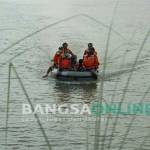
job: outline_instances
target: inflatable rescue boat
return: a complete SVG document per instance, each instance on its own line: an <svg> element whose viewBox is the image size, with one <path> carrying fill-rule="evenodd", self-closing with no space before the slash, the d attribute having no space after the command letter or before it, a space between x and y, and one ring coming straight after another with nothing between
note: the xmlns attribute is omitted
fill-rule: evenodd
<svg viewBox="0 0 150 150"><path fill-rule="evenodd" d="M79 81L90 81L97 80L98 78L98 71L96 70L92 71L94 70L90 71L70 71L66 70L65 72L65 70L61 71L59 69L55 68L51 71L51 76L59 80L62 80L67 81L65 80L69 81L67 80L72 81L72 80Z"/></svg>

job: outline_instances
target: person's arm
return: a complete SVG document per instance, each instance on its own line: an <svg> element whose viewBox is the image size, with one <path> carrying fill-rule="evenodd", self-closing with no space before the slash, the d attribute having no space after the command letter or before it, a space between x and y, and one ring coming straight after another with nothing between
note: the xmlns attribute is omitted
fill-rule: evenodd
<svg viewBox="0 0 150 150"><path fill-rule="evenodd" d="M85 50L83 55L86 55L87 54L87 50Z"/></svg>
<svg viewBox="0 0 150 150"><path fill-rule="evenodd" d="M99 64L100 65L97 55L95 55L95 65L98 69Z"/></svg>
<svg viewBox="0 0 150 150"><path fill-rule="evenodd" d="M69 54L71 54L72 56L76 55L69 49L68 50Z"/></svg>
<svg viewBox="0 0 150 150"><path fill-rule="evenodd" d="M56 53L53 58L54 65L56 63L57 59L57 53Z"/></svg>

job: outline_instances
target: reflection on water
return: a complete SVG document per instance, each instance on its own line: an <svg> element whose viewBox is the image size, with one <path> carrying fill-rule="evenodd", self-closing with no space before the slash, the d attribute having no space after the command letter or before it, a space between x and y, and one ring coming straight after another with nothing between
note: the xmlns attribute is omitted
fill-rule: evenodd
<svg viewBox="0 0 150 150"><path fill-rule="evenodd" d="M88 103L94 100L95 96L96 96L97 88L97 83L95 82L90 83L86 84L81 83L75 84L74 84L70 82L66 82L56 81L54 88L56 93L57 93L58 102L65 102L75 100L74 103L77 102L78 102L79 99L81 103L81 100L86 103Z"/></svg>

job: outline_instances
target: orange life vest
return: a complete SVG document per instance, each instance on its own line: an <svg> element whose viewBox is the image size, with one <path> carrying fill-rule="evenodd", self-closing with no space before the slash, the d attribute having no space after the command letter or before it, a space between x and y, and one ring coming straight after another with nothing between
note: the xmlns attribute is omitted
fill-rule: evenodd
<svg viewBox="0 0 150 150"><path fill-rule="evenodd" d="M84 55L83 62L83 66L87 69L94 69L98 68L99 64L99 62L97 56L98 55L93 55L87 56L89 55Z"/></svg>
<svg viewBox="0 0 150 150"><path fill-rule="evenodd" d="M70 69L71 67L71 59L63 58L60 60L59 67L59 68L66 69Z"/></svg>
<svg viewBox="0 0 150 150"><path fill-rule="evenodd" d="M68 54L71 54L72 53L71 50L67 49L65 50L63 50L60 57L59 62L59 68L64 69L70 69L71 67L71 58L66 58L65 53L66 50Z"/></svg>
<svg viewBox="0 0 150 150"><path fill-rule="evenodd" d="M58 67L60 60L60 54L58 54L57 51L53 59L54 63L54 65L56 65Z"/></svg>

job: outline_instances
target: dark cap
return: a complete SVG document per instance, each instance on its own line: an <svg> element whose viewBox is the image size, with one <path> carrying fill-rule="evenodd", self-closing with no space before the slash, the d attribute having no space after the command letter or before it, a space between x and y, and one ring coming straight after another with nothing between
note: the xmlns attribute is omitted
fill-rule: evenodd
<svg viewBox="0 0 150 150"><path fill-rule="evenodd" d="M64 48L61 46L57 49L62 50Z"/></svg>
<svg viewBox="0 0 150 150"><path fill-rule="evenodd" d="M93 44L92 43L88 43L88 47L93 47Z"/></svg>
<svg viewBox="0 0 150 150"><path fill-rule="evenodd" d="M67 44L66 42L61 45L64 47L68 46L68 42Z"/></svg>

